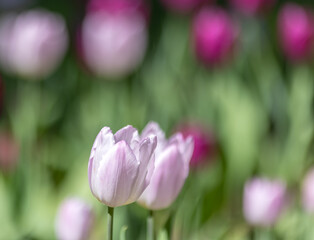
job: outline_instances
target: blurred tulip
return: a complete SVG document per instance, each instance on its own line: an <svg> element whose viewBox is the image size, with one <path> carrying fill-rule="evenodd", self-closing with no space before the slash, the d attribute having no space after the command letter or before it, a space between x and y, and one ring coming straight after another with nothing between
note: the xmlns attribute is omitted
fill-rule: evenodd
<svg viewBox="0 0 314 240"><path fill-rule="evenodd" d="M258 226L269 226L275 223L282 212L286 203L286 189L285 184L279 181L272 181L267 179L261 178L256 178L246 183L244 191L243 205L244 215L248 223Z"/></svg>
<svg viewBox="0 0 314 240"><path fill-rule="evenodd" d="M232 53L237 34L237 30L232 20L225 11L219 8L203 8L199 13L194 19L193 28L193 33L194 47L196 54L200 61L206 65L210 65L219 64L225 62L229 58Z"/></svg>
<svg viewBox="0 0 314 240"><path fill-rule="evenodd" d="M136 201L149 184L154 167L154 151L156 147L156 137L152 136L140 140L137 130L131 126L126 126L113 135L109 127L104 127L97 136L92 149L89 161L88 172L90 188L94 196L100 201L110 207L115 207L129 204Z"/></svg>
<svg viewBox="0 0 314 240"><path fill-rule="evenodd" d="M274 5L276 0L230 0L232 5L237 9L243 13L247 15L255 15L263 12L269 9Z"/></svg>
<svg viewBox="0 0 314 240"><path fill-rule="evenodd" d="M62 240L84 240L89 239L90 232L93 224L94 216L91 207L86 203L82 200L78 198L67 198L61 205L58 212L56 219L56 223L55 223L57 239Z"/></svg>
<svg viewBox="0 0 314 240"><path fill-rule="evenodd" d="M186 140L189 136L193 138L194 145L194 149L192 157L190 163L191 166L194 167L200 166L212 157L215 153L216 149L215 150L215 145L216 145L214 136L209 131L199 124L189 123L184 123L186 124L179 125L176 129L176 131L182 133L183 136Z"/></svg>
<svg viewBox="0 0 314 240"><path fill-rule="evenodd" d="M164 4L167 7L172 10L176 12L183 13L187 13L192 11L204 4L205 4L208 2L214 2L210 0L161 0Z"/></svg>
<svg viewBox="0 0 314 240"><path fill-rule="evenodd" d="M3 69L12 73L31 79L39 79L47 76L54 70L63 58L67 45L68 38L67 35L64 21L61 16L49 12L44 10L33 10L16 15L8 15L3 17L0 21L0 59Z"/></svg>
<svg viewBox="0 0 314 240"><path fill-rule="evenodd" d="M312 51L313 43L313 25L312 20L308 12L302 7L298 5L289 3L284 6L280 11L278 19L278 31L279 35L280 43L285 55L291 60L296 61L304 60L309 57Z"/></svg>
<svg viewBox="0 0 314 240"><path fill-rule="evenodd" d="M167 141L163 132L160 128L157 123L151 122L145 128L142 133L141 137L145 138L156 135L158 141L155 153L156 160L155 163L155 168L150 183L137 202L145 207L152 210L157 210L166 208L172 204L172 203L177 197L182 188L189 171L189 164L193 151L193 141L191 137L188 137L185 141L181 133L175 134Z"/></svg>
<svg viewBox="0 0 314 240"><path fill-rule="evenodd" d="M139 66L143 59L146 51L147 43L147 24L144 16L141 12L128 9L129 10L124 9L123 14L116 14L120 11L110 9L105 11L103 6L100 10L88 13L83 23L82 32L82 49L83 57L89 70L96 75L104 77L115 78L126 76L132 72Z"/></svg>
<svg viewBox="0 0 314 240"><path fill-rule="evenodd" d="M314 213L314 169L311 169L307 174L303 182L302 189L302 201L304 209L309 213Z"/></svg>
<svg viewBox="0 0 314 240"><path fill-rule="evenodd" d="M5 132L1 132L0 135L0 167L3 172L8 172L13 170L16 166L18 161L19 153L19 148L18 144L10 133Z"/></svg>

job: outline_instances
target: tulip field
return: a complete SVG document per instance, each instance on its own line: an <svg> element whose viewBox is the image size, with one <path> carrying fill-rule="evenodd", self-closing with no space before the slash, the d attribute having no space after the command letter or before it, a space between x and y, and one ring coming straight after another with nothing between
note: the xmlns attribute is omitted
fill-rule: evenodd
<svg viewBox="0 0 314 240"><path fill-rule="evenodd" d="M314 240L314 1L254 0L0 0L0 240L284 240Z"/></svg>

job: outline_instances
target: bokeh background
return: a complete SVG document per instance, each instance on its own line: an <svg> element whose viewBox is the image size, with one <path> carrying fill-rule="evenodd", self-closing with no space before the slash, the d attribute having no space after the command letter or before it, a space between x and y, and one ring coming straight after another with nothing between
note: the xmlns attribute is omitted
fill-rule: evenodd
<svg viewBox="0 0 314 240"><path fill-rule="evenodd" d="M168 136L177 131L193 135L199 145L186 183L176 202L170 208L156 213L156 224L161 233L158 239L292 239L314 239L313 219L302 203L302 186L304 177L313 165L313 153L314 36L313 1L200 1L166 0L126 1L90 0L0 0L0 64L1 68L0 93L0 239L56 239L55 220L59 206L68 196L81 198L92 206L95 218L89 239L105 239L106 207L98 202L90 192L87 176L87 164L94 139L103 126L109 126L115 131L129 123L141 130L150 121L157 121ZM243 191L245 182L254 177L262 177L281 180L287 186L287 205L277 221L270 227L253 228L243 215ZM115 239L145 239L145 218L148 212L136 204L116 208Z"/></svg>

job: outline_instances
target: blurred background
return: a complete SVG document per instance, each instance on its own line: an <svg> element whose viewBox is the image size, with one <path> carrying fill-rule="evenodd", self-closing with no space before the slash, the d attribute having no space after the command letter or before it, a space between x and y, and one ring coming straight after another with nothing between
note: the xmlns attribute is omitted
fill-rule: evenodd
<svg viewBox="0 0 314 240"><path fill-rule="evenodd" d="M189 176L181 193L171 208L156 213L157 228L161 233L158 239L288 239L314 239L313 219L314 203L314 178L306 177L313 165L314 149L313 127L314 93L314 20L313 1L255 0L58 0L0 0L0 240L19 239L58 239L56 231L58 209L64 200L74 196L92 207L94 221L87 239L105 239L106 208L91 195L87 177L87 164L94 139L103 126L109 126L115 131L130 123L141 131L148 121L157 121L169 136L177 131L194 137L195 147ZM284 200L273 203L271 212L280 212L275 218L264 224L253 223L244 208L244 190L247 181L256 177L279 181L286 187ZM145 239L145 218L148 212L136 204L116 209L115 228L115 239Z"/></svg>

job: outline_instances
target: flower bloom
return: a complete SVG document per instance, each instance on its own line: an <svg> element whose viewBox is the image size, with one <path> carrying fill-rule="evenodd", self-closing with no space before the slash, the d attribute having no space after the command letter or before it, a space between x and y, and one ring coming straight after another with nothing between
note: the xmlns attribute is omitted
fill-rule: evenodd
<svg viewBox="0 0 314 240"><path fill-rule="evenodd" d="M219 64L226 61L231 55L236 38L237 33L236 28L232 20L225 11L219 8L203 8L195 18L193 24L193 40L194 48L196 55L200 61L207 65Z"/></svg>
<svg viewBox="0 0 314 240"><path fill-rule="evenodd" d="M182 188L189 171L189 164L193 151L193 142L191 137L188 137L185 141L181 133L173 135L169 140L166 140L164 133L159 127L157 123L151 122L145 128L142 133L141 137L144 138L148 137L152 135L156 135L158 141L155 153L156 160L155 163L155 168L150 183L137 202L148 209L157 210L166 208L172 204L172 203L177 197Z"/></svg>
<svg viewBox="0 0 314 240"><path fill-rule="evenodd" d="M162 0L163 4L170 9L177 12L183 13L187 13L191 11L196 9L198 7L207 2L210 2L207 0Z"/></svg>
<svg viewBox="0 0 314 240"><path fill-rule="evenodd" d="M16 15L8 15L3 17L0 21L0 61L4 69L12 73L31 79L39 79L47 76L54 70L63 58L67 45L68 39L65 24L63 18L56 14L43 10L32 10Z"/></svg>
<svg viewBox="0 0 314 240"><path fill-rule="evenodd" d="M278 181L272 181L267 179L261 178L256 178L251 180L245 184L243 203L244 216L248 223L259 226L269 226L275 223L278 218L282 212L284 208L286 201L286 187L282 182Z"/></svg>
<svg viewBox="0 0 314 240"><path fill-rule="evenodd" d="M67 198L61 205L57 214L55 226L56 230L57 239L62 240L84 240L88 239L93 223L94 217L91 207L82 200L78 198Z"/></svg>
<svg viewBox="0 0 314 240"><path fill-rule="evenodd" d="M82 28L82 54L87 66L92 73L99 76L113 78L119 78L127 75L134 71L139 66L143 59L146 51L147 43L147 24L144 13L138 10L129 6L131 1L127 4L117 4L122 1L120 0L115 4L104 4L111 1L104 1L97 11L95 9L98 1L89 8L93 10L89 12L84 20Z"/></svg>
<svg viewBox="0 0 314 240"><path fill-rule="evenodd" d="M269 9L275 4L275 0L230 0L232 5L237 9L243 13L247 15L255 15L263 12Z"/></svg>
<svg viewBox="0 0 314 240"><path fill-rule="evenodd" d="M193 154L191 159L190 164L193 168L199 166L214 155L215 151L215 141L214 136L203 127L197 124L190 123L186 123L179 126L176 130L178 132L182 133L182 134L185 139L189 137L192 137L194 143L194 147Z"/></svg>
<svg viewBox="0 0 314 240"><path fill-rule="evenodd" d="M303 182L302 189L302 201L304 209L309 213L314 213L314 168L307 173L307 174Z"/></svg>
<svg viewBox="0 0 314 240"><path fill-rule="evenodd" d="M100 201L110 207L115 207L129 204L137 200L149 183L154 169L154 152L157 143L156 137L152 136L140 139L137 130L131 126L126 126L114 134L111 131L109 127L104 127L97 136L91 151L88 168L89 183L93 195Z"/></svg>
<svg viewBox="0 0 314 240"><path fill-rule="evenodd" d="M302 7L298 5L289 3L284 6L280 11L278 19L278 31L280 43L285 55L291 60L295 61L299 61L308 58L311 53L313 45L313 27L312 20L308 12Z"/></svg>

